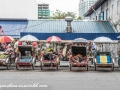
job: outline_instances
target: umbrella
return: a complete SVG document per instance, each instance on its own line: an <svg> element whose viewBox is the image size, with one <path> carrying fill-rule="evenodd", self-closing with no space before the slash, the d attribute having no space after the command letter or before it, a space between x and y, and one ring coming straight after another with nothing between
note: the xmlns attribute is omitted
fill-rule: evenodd
<svg viewBox="0 0 120 90"><path fill-rule="evenodd" d="M103 37L99 37L95 39L94 38L94 42L99 43L112 43L113 42L110 38L106 37L101 36Z"/></svg>
<svg viewBox="0 0 120 90"><path fill-rule="evenodd" d="M1 36L0 39L1 44L2 43L11 42L14 40L12 37L8 36Z"/></svg>
<svg viewBox="0 0 120 90"><path fill-rule="evenodd" d="M27 36L23 36L20 40L21 41L37 41L39 40L35 37L31 35L25 35Z"/></svg>
<svg viewBox="0 0 120 90"><path fill-rule="evenodd" d="M110 39L111 38L105 37L101 36L103 37L99 37L95 39L94 40L93 42L97 43L109 43L109 45L110 47L110 43L114 42ZM103 44L102 45L101 49L102 47L102 52L103 50Z"/></svg>
<svg viewBox="0 0 120 90"><path fill-rule="evenodd" d="M77 43L75 42L84 43L88 43L89 41L83 38L77 38L72 41L72 42Z"/></svg>
<svg viewBox="0 0 120 90"><path fill-rule="evenodd" d="M32 42L32 44L35 48L37 45L37 43L36 42Z"/></svg>
<svg viewBox="0 0 120 90"><path fill-rule="evenodd" d="M55 36L52 36L46 39L48 40L45 41L49 42L53 42L53 47L56 52L56 47L55 49L56 45L55 47L54 42L58 42L62 41L59 37Z"/></svg>
<svg viewBox="0 0 120 90"><path fill-rule="evenodd" d="M59 37L55 36L52 36L50 37L45 41L49 42L53 42L62 41Z"/></svg>
<svg viewBox="0 0 120 90"><path fill-rule="evenodd" d="M7 36L13 41L14 41L14 38L10 37L12 36Z"/></svg>

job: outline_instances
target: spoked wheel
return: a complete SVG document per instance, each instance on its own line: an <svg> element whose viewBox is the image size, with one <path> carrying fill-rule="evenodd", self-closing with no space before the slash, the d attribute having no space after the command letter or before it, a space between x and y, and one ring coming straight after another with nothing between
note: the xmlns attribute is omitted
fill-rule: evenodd
<svg viewBox="0 0 120 90"><path fill-rule="evenodd" d="M32 64L32 69L35 70L35 64Z"/></svg>
<svg viewBox="0 0 120 90"><path fill-rule="evenodd" d="M35 67L36 61L34 57L32 64L32 69L35 70Z"/></svg>
<svg viewBox="0 0 120 90"><path fill-rule="evenodd" d="M70 63L69 65L69 69L71 72L72 68L72 65Z"/></svg>
<svg viewBox="0 0 120 90"><path fill-rule="evenodd" d="M41 70L43 70L42 63L41 61L40 66Z"/></svg>
<svg viewBox="0 0 120 90"><path fill-rule="evenodd" d="M112 66L112 71L114 71L114 63Z"/></svg>
<svg viewBox="0 0 120 90"><path fill-rule="evenodd" d="M88 65L86 65L86 68L88 72Z"/></svg>
<svg viewBox="0 0 120 90"><path fill-rule="evenodd" d="M95 63L95 70L96 72L96 68L97 68Z"/></svg>
<svg viewBox="0 0 120 90"><path fill-rule="evenodd" d="M120 60L119 58L118 62L119 68L120 66Z"/></svg>
<svg viewBox="0 0 120 90"><path fill-rule="evenodd" d="M11 66L11 61L8 57L6 60L6 65L8 70L10 70Z"/></svg>
<svg viewBox="0 0 120 90"><path fill-rule="evenodd" d="M56 70L58 70L58 63L56 63Z"/></svg>
<svg viewBox="0 0 120 90"><path fill-rule="evenodd" d="M16 65L16 70L19 70L18 65Z"/></svg>
<svg viewBox="0 0 120 90"><path fill-rule="evenodd" d="M61 58L58 58L58 65L60 65Z"/></svg>

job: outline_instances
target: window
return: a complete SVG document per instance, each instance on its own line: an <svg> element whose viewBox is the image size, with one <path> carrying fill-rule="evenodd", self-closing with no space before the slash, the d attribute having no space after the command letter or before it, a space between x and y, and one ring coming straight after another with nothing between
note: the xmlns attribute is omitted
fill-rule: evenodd
<svg viewBox="0 0 120 90"><path fill-rule="evenodd" d="M42 7L38 7L38 9L42 9Z"/></svg>
<svg viewBox="0 0 120 90"><path fill-rule="evenodd" d="M100 20L104 20L104 12L101 12L100 15Z"/></svg>
<svg viewBox="0 0 120 90"><path fill-rule="evenodd" d="M112 6L112 15L111 17L113 20L114 16L114 3Z"/></svg>
<svg viewBox="0 0 120 90"><path fill-rule="evenodd" d="M117 14L120 15L120 1L118 1L117 4Z"/></svg>
<svg viewBox="0 0 120 90"><path fill-rule="evenodd" d="M96 19L97 21L97 17L96 15Z"/></svg>
<svg viewBox="0 0 120 90"><path fill-rule="evenodd" d="M101 17L99 13L99 21Z"/></svg>
<svg viewBox="0 0 120 90"><path fill-rule="evenodd" d="M108 7L106 10L106 20L108 20Z"/></svg>
<svg viewBox="0 0 120 90"><path fill-rule="evenodd" d="M43 9L48 9L48 7L43 7Z"/></svg>

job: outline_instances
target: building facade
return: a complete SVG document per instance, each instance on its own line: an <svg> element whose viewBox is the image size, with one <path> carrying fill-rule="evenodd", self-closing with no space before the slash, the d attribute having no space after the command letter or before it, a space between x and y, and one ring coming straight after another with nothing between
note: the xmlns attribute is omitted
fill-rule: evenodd
<svg viewBox="0 0 120 90"><path fill-rule="evenodd" d="M38 19L46 19L50 18L50 15L49 4L38 4Z"/></svg>
<svg viewBox="0 0 120 90"><path fill-rule="evenodd" d="M20 18L33 19L37 19L38 14L37 1L35 0L0 0L0 18Z"/></svg>
<svg viewBox="0 0 120 90"><path fill-rule="evenodd" d="M109 20L113 26L113 28L114 26L119 33L120 31L120 0L98 0L93 6L93 8L91 8L83 15L90 18L90 20Z"/></svg>
<svg viewBox="0 0 120 90"><path fill-rule="evenodd" d="M83 17L81 18L84 19L84 16L82 15L86 14L84 13L88 11L88 9L98 0L80 0L79 3L79 16Z"/></svg>

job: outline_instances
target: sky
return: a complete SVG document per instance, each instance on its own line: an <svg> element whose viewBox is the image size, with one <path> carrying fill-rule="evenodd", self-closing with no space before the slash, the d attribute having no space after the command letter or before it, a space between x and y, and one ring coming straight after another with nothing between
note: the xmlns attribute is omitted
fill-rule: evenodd
<svg viewBox="0 0 120 90"><path fill-rule="evenodd" d="M78 16L79 4L79 0L36 0L41 3L42 1L42 3L46 3L49 4L49 8L51 12L56 10L56 9L60 10L64 12L75 12Z"/></svg>

